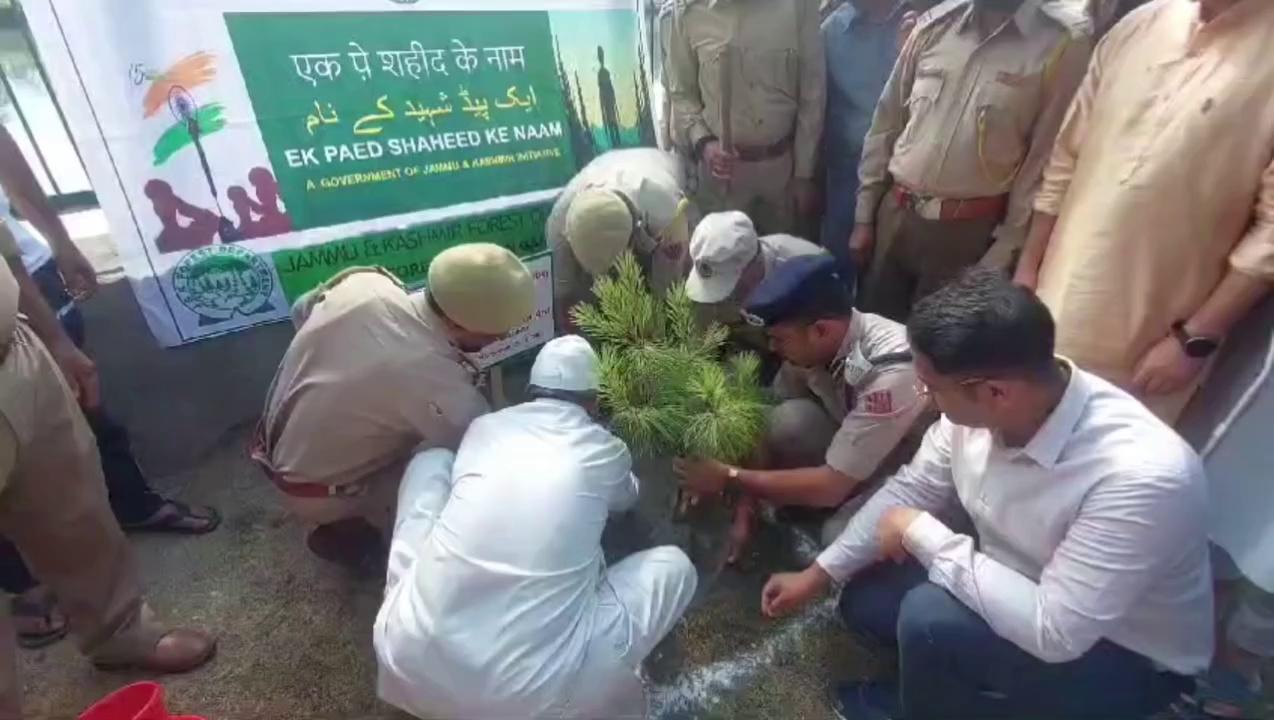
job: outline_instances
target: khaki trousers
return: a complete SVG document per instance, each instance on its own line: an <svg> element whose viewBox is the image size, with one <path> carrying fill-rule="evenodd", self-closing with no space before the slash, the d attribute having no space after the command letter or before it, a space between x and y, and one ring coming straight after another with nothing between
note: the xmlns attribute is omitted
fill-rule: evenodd
<svg viewBox="0 0 1274 720"><path fill-rule="evenodd" d="M840 426L817 401L805 397L783 401L769 411L765 439L767 448L777 467L785 469L822 466L825 462L826 451ZM935 418L925 415L915 421L911 430L885 458L860 490L824 521L821 536L823 547L829 546L845 529L852 518L900 467L911 460L919 446L927 429Z"/></svg>
<svg viewBox="0 0 1274 720"><path fill-rule="evenodd" d="M49 353L25 323L20 322L7 357L0 366L0 412L4 418L0 432L9 434L17 449L15 465L0 493L0 532L14 543L33 574L54 591L81 651L96 662L107 664L126 663L147 656L164 633L142 600L137 569L129 546L110 509L94 437L74 397ZM0 602L0 720L21 718L21 699L13 631L7 602Z"/></svg>
<svg viewBox="0 0 1274 720"><path fill-rule="evenodd" d="M954 278L963 270L978 263L992 243L992 232L999 222L998 218L936 221L923 218L910 209L901 207L892 189L881 202L877 216L875 253L862 290L860 305L865 311L883 315L899 322L906 322L914 302L938 289Z"/></svg>
<svg viewBox="0 0 1274 720"><path fill-rule="evenodd" d="M698 169L699 185L696 201L703 214L733 210L744 212L753 222L759 234L790 233L800 235L790 188L793 172L793 161L791 150L777 157L755 162L736 162L732 179L728 183L715 179L705 164L701 162Z"/></svg>
<svg viewBox="0 0 1274 720"><path fill-rule="evenodd" d="M822 466L825 462L826 453L840 425L817 401L810 398L797 398L783 401L768 411L764 440L772 466L781 469L790 469Z"/></svg>
<svg viewBox="0 0 1274 720"><path fill-rule="evenodd" d="M359 483L365 490L362 494L348 497L338 496L319 498L299 497L279 492L283 504L290 514L306 524L318 526L353 518L361 518L379 530L388 531L392 526L398 489L403 476L404 463L394 463L390 468L373 474Z"/></svg>

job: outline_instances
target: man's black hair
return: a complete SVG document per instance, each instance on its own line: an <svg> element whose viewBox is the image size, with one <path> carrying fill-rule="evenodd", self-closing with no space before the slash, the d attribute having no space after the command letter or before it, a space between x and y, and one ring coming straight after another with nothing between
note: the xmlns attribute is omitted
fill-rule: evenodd
<svg viewBox="0 0 1274 720"><path fill-rule="evenodd" d="M804 292L801 304L786 316L773 324L790 324L800 326L808 326L820 320L852 317L853 308L852 297L839 279L814 281Z"/></svg>
<svg viewBox="0 0 1274 720"><path fill-rule="evenodd" d="M543 387L536 385L527 385L527 396L533 399L553 399L572 403L586 408L591 406L597 402L598 396L597 391L574 391Z"/></svg>
<svg viewBox="0 0 1274 720"><path fill-rule="evenodd" d="M1030 291L1009 281L1005 275L995 270L976 268L967 271L951 283L917 303L907 324L908 334L913 349L926 357L940 375L985 376L1046 375L1054 366L1055 323L1047 307Z"/></svg>

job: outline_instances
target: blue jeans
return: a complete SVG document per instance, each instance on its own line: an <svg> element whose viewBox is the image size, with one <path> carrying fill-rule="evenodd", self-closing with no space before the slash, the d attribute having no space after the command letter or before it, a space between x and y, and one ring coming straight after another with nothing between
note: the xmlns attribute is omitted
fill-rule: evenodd
<svg viewBox="0 0 1274 720"><path fill-rule="evenodd" d="M53 311L57 316L65 331L76 346L82 348L85 342L85 328L83 315L66 286L55 262L50 260L31 273L31 277Z"/></svg>
<svg viewBox="0 0 1274 720"><path fill-rule="evenodd" d="M840 599L840 611L850 628L898 648L900 701L905 720L1080 719L1138 720L1162 709L1193 685L1189 678L1156 670L1150 660L1104 639L1075 661L1047 664L996 634L983 619L944 589L928 581L923 567L913 561L903 564L881 563L863 572L846 587Z"/></svg>
<svg viewBox="0 0 1274 720"><path fill-rule="evenodd" d="M843 265L849 265L848 239L855 226L856 194L858 186L857 171L857 163L843 163L849 167L842 167L838 164L828 167L826 182L823 222L820 231L821 244Z"/></svg>

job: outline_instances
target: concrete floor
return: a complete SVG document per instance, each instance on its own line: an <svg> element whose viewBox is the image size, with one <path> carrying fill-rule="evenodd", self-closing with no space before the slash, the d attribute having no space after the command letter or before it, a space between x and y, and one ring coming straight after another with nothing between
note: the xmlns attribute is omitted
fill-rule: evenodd
<svg viewBox="0 0 1274 720"><path fill-rule="evenodd" d="M226 518L220 531L203 538L133 537L152 604L168 620L211 628L220 635L220 654L209 666L187 676L164 679L171 710L219 720L384 719L407 717L376 701L370 629L379 602L380 582L354 579L310 557L302 545L303 530L282 513L273 493L242 452L245 438L291 331L282 324L177 349L161 350L149 336L108 240L97 238L85 244L96 265L106 270L102 290L85 307L90 330L90 350L101 367L106 405L132 431L137 455L158 489L188 502L215 504ZM740 569L710 574L693 609L649 661L653 715L662 718L830 718L825 699L829 680L866 676L885 669L882 661L837 625L830 600L795 618L773 623L759 615L760 587L771 571L801 567L812 557L812 541L789 528L762 527ZM27 718L72 718L99 697L142 676L98 673L78 656L71 641L23 655ZM656 462L640 468L649 488L638 516L621 519L607 533L608 552L620 555L685 532L666 523L666 465ZM702 553L705 565L715 565L715 545L708 543Z"/></svg>

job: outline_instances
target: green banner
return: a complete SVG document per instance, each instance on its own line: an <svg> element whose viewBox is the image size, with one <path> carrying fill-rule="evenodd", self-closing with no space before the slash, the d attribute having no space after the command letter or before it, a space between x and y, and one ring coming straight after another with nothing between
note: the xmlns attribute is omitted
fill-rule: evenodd
<svg viewBox="0 0 1274 720"><path fill-rule="evenodd" d="M295 231L561 187L576 170L566 96L555 53L548 12L483 12L329 13L226 13L225 20L279 188Z"/></svg>
<svg viewBox="0 0 1274 720"><path fill-rule="evenodd" d="M376 265L386 267L412 288L424 285L429 264L438 253L457 244L468 242L490 242L506 247L524 258L546 250L544 227L551 205L546 204L524 208L466 217L458 220L414 227L310 246L302 249L277 251L272 256L284 294L289 303L344 268L357 265Z"/></svg>
<svg viewBox="0 0 1274 720"><path fill-rule="evenodd" d="M649 62L653 38L643 35L631 0L483 2L441 3L404 0L201 0L194 2L95 0L24 0L24 12L51 75L74 79L57 90L76 99L65 107L73 134L105 148L83 158L93 186L119 188L101 197L146 321L161 344L177 345L287 318L291 301L350 265L382 264L418 288L438 251L461 243L491 241L510 248L527 262L536 280L537 308L531 323L501 347L509 351L552 335L551 263L542 234L549 203L587 163L615 149L656 145Z"/></svg>

